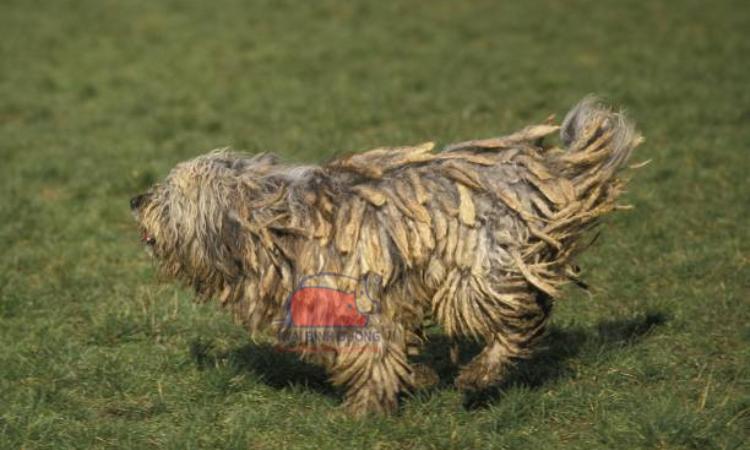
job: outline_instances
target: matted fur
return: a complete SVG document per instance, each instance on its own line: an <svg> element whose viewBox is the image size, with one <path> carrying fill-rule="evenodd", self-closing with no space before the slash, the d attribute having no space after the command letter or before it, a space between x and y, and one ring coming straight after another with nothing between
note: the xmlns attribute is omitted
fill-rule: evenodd
<svg viewBox="0 0 750 450"><path fill-rule="evenodd" d="M407 357L423 342L419 327L429 315L451 336L468 336L484 341L485 349L463 368L455 383L463 389L482 388L498 382L515 359L527 357L544 330L554 298L559 296L561 285L576 277L572 257L586 245L582 235L593 227L602 215L619 207L614 203L625 183L617 176L641 137L624 117L588 97L569 112L561 127L550 124L534 125L506 137L458 143L434 153L432 143L400 148L381 148L335 160L323 166L289 166L269 155L247 156L222 150L176 165L164 182L134 200L133 210L163 272L187 282L201 297L218 301L251 332L272 330L284 336L284 303L304 276L325 272L336 273L367 281L379 301L378 314L373 314L366 327L382 337L374 346L356 346L343 339L331 352L315 352L315 342L306 342L301 356L325 365L333 383L347 387L346 404L356 414L393 411L400 391L413 387L415 372ZM564 148L542 145L543 138L559 129Z"/></svg>

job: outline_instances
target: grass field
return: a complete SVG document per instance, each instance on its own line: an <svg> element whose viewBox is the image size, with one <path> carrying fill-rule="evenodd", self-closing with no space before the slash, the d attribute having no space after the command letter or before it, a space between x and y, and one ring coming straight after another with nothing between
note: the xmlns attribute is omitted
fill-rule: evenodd
<svg viewBox="0 0 750 450"><path fill-rule="evenodd" d="M750 449L750 109L750 5L740 1L633 1L423 2L287 1L3 0L0 13L0 448L426 448ZM647 138L637 157L654 161L638 173L626 197L637 209L612 216L603 229L603 236L581 261L592 292L571 289L558 306L546 347L498 390L466 398L451 386L454 373L438 335L427 356L441 371L440 387L404 398L399 416L358 422L339 413L340 393L330 388L321 372L255 342L213 306L194 304L188 291L159 281L142 249L128 209L128 199L161 177L177 162L222 145L250 151L273 150L292 160L320 161L338 152L435 140L442 142L498 135L564 110L590 91L626 107Z"/></svg>

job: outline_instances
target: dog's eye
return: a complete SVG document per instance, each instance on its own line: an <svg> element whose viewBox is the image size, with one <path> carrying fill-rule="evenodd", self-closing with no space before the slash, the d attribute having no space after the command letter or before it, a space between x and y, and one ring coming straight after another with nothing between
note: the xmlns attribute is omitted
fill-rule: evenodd
<svg viewBox="0 0 750 450"><path fill-rule="evenodd" d="M139 195L130 199L130 207L133 211L139 208L143 201L143 195Z"/></svg>

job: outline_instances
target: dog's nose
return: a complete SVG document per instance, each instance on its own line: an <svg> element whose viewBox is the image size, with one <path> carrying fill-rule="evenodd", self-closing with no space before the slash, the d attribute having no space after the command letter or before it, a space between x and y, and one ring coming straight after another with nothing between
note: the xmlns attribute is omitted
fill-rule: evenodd
<svg viewBox="0 0 750 450"><path fill-rule="evenodd" d="M135 210L139 209L142 204L144 199L144 195L139 195L132 198L131 198L130 202L130 206L131 210Z"/></svg>

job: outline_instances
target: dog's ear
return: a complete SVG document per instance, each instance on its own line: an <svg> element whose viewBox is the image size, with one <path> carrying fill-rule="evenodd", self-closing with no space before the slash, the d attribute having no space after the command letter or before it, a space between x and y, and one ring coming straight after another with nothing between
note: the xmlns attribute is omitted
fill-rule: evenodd
<svg viewBox="0 0 750 450"><path fill-rule="evenodd" d="M276 155L269 153L263 152L265 153L260 153L251 157L247 162L250 164L254 164L259 166L266 165L275 165L279 163L279 159Z"/></svg>
<svg viewBox="0 0 750 450"><path fill-rule="evenodd" d="M233 212L225 212L222 217L222 223L219 242L221 249L232 263L232 271L236 270L240 272L244 270L243 257L243 250L245 246L245 239L243 236L241 223Z"/></svg>
<svg viewBox="0 0 750 450"><path fill-rule="evenodd" d="M226 167L235 171L241 173L247 170L266 170L279 163L279 159L276 155L269 153L260 153L249 157L234 153L223 153L224 158L222 161Z"/></svg>

